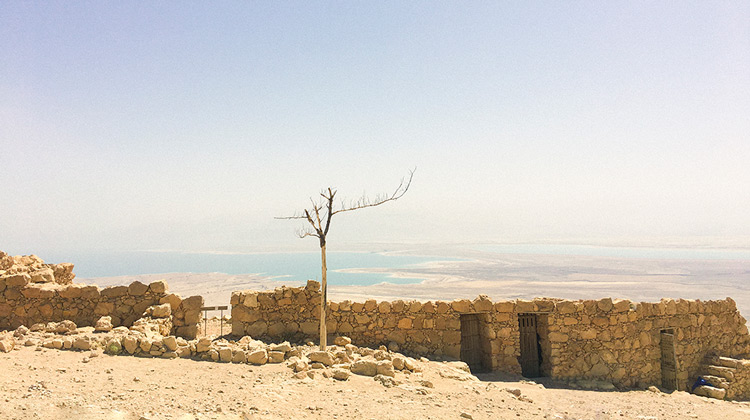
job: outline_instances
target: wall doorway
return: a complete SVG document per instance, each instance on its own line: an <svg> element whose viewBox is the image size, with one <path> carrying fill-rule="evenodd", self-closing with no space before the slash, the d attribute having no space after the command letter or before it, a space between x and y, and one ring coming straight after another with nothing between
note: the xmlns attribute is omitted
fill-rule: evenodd
<svg viewBox="0 0 750 420"><path fill-rule="evenodd" d="M660 332L661 367L662 381L662 387L668 390L677 390L677 366L674 337L674 331L671 329L666 329Z"/></svg>
<svg viewBox="0 0 750 420"><path fill-rule="evenodd" d="M537 314L519 314L518 317L520 337L520 355L519 362L521 366L522 376L530 378L539 377L541 372L540 366L541 364L540 355L541 351L540 338L537 329Z"/></svg>
<svg viewBox="0 0 750 420"><path fill-rule="evenodd" d="M467 364L472 372L483 372L487 370L487 366L485 366L483 352L480 319L479 314L465 314L460 316L461 339L460 354L461 360Z"/></svg>

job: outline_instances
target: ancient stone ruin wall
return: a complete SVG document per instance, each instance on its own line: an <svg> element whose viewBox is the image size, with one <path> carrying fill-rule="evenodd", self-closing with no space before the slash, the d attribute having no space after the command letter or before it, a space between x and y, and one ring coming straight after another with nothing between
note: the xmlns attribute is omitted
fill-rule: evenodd
<svg viewBox="0 0 750 420"><path fill-rule="evenodd" d="M712 354L732 356L749 353L748 331L744 320L737 310L733 300L706 301L664 299L657 303L633 303L627 300L602 299L597 301L559 301L548 315L550 349L549 354L551 366L547 373L552 377L573 378L596 378L627 386L642 384L662 384L662 351L660 344L664 333L673 335L676 360L677 389L686 390L699 374L706 357Z"/></svg>
<svg viewBox="0 0 750 420"><path fill-rule="evenodd" d="M201 316L200 309L203 305L203 297L196 296L183 299L178 295L169 293L166 282L157 281L147 285L137 281L127 286L115 286L102 289L96 286L70 283L75 276L72 272L73 264L46 265L37 256L9 257L0 251L0 329L14 329L21 325L30 326L34 324L70 320L81 326L93 326L101 316L110 316L113 326L132 326L135 321L144 317L144 313L150 306L168 303L171 310L171 323L175 335L191 339L196 336Z"/></svg>
<svg viewBox="0 0 750 420"><path fill-rule="evenodd" d="M541 355L540 371L541 375L574 380L587 379L605 380L619 386L662 385L662 352L660 344L663 331L674 336L677 388L685 390L698 376L707 356L714 354L729 356L743 355L750 352L750 339L745 323L732 300L706 301L664 299L657 303L634 303L630 301L609 299L572 301L557 299L541 299L492 302L484 295L471 301L433 302L402 301L386 302L366 301L362 303L345 301L329 304L327 322L328 334L349 336L356 345L374 346L395 344L405 353L435 357L445 356L468 361L470 354L462 353L462 324L472 316L479 318L479 357L484 368L521 374L521 335L518 318L520 314L532 314L537 320L536 334ZM311 280L306 287L294 288L282 287L272 291L241 291L232 294L233 334L256 337L317 339L320 284Z"/></svg>
<svg viewBox="0 0 750 420"><path fill-rule="evenodd" d="M494 304L485 296L481 296L473 301L459 300L452 302L428 302L408 301L378 302L370 299L363 303L345 301L330 303L327 318L327 332L332 335L347 335L358 345L367 346L388 345L414 355L444 356L461 359L461 314L478 314L480 334L483 338L480 351L483 362L488 368L521 373L517 358L520 353L518 342L518 327L512 315L512 306L505 302ZM295 288L283 287L264 292L250 291L233 292L232 302L233 335L249 335L253 337L284 338L301 337L313 339L318 336L319 321L320 283L310 280L306 287Z"/></svg>

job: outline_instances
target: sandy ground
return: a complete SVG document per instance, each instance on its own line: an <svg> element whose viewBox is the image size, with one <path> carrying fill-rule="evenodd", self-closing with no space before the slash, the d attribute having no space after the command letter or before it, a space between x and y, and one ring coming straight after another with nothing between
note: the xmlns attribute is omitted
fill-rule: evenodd
<svg viewBox="0 0 750 420"><path fill-rule="evenodd" d="M649 391L606 392L570 389L566 384L551 382L537 383L491 374L481 375L475 380L468 375L455 375L456 370L440 362L422 362L423 373L397 373L398 386L386 387L368 377L353 375L344 383L316 374L314 379L295 379L291 370L284 365L257 366L176 359L172 360L103 355L81 352L23 347L8 353L0 353L0 419L304 419L309 418L332 419L597 419L750 419L750 403L712 400L682 392L665 393Z"/></svg>

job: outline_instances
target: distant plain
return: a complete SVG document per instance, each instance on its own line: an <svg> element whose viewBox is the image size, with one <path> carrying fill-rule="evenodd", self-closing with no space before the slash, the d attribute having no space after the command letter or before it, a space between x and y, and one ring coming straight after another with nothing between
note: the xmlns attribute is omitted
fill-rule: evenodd
<svg viewBox="0 0 750 420"><path fill-rule="evenodd" d="M357 266L357 253L329 253L330 277L335 279L329 286L329 298L335 301L347 299L359 301L373 298L379 300L409 299L428 300L450 300L458 298L473 298L482 293L495 300L543 297L574 299L593 299L605 297L629 299L635 302L659 300L663 298L716 299L733 298L744 315L750 313L750 251L743 249L718 250L643 248L584 247L536 246L446 246L380 245L376 264L372 263L373 253L361 253L363 267ZM306 258L315 264L309 266L309 275L297 274L284 277L254 269L244 273L213 269L204 273L192 266L190 272L176 272L98 277L83 277L78 280L103 286L129 283L135 280L146 282L166 278L171 290L184 296L199 294L205 296L207 305L228 304L232 290L268 290L282 285L295 286L304 284L304 277L320 280L319 254L309 254ZM336 259L346 259L343 265Z"/></svg>

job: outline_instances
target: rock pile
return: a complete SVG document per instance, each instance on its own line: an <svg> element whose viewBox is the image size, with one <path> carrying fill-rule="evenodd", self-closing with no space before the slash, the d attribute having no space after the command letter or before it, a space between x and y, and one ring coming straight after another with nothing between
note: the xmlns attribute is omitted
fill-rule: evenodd
<svg viewBox="0 0 750 420"><path fill-rule="evenodd" d="M64 285L71 284L76 275L72 273L74 266L72 263L51 264L46 264L42 259L35 255L17 256L11 256L0 250L0 278L4 278L7 282L40 283L52 283Z"/></svg>
<svg viewBox="0 0 750 420"><path fill-rule="evenodd" d="M14 328L24 325L70 320L81 326L94 326L101 317L108 317L110 325L104 323L96 327L99 332L119 326L131 327L148 309L147 317L160 320L162 335L172 334L189 339L196 337L203 304L202 296L194 296L183 299L177 294L169 293L166 281L157 281L147 284L136 281L126 286L114 286L101 289L94 285L76 284L70 283L74 277L72 264L46 264L36 256L11 257L0 251L0 328Z"/></svg>
<svg viewBox="0 0 750 420"><path fill-rule="evenodd" d="M120 326L112 328L108 317L102 317L97 323L97 327L78 327L71 321L67 321L33 324L30 329L22 325L13 331L0 334L0 351L9 352L19 346L35 346L42 348L85 351L98 350L111 355L130 355L142 357L177 358L190 358L207 361L258 365L285 363L295 377L299 379L322 377L345 381L353 374L372 377L386 387L400 385L396 378L397 371L407 374L421 372L426 359L420 361L389 350L383 346L378 349L353 346L347 337L338 337L336 342L347 344L329 346L324 352L312 343L304 345L293 345L288 342L268 343L245 336L236 341L205 338L190 340L160 333L163 325L159 322L160 318L145 317L130 328ZM463 362L442 363L441 376L464 380L476 380ZM424 387L433 387L429 381L424 381ZM151 307L149 313L153 314L156 307Z"/></svg>

